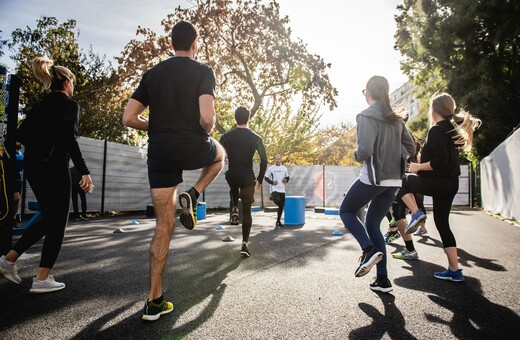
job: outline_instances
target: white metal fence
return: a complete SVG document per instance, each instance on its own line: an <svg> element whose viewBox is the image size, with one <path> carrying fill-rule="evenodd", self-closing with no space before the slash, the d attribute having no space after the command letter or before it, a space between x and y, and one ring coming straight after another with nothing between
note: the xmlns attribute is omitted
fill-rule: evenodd
<svg viewBox="0 0 520 340"><path fill-rule="evenodd" d="M141 211L151 204L147 174L146 157L146 149L88 138L80 137L79 143L89 169L96 188L92 194L87 194L88 212L113 211ZM359 174L360 167L327 166L287 166L290 174L290 180L287 186L287 195L306 196L306 207L322 206L339 207L344 194ZM208 209L229 207L229 189L223 171L205 191L203 197ZM454 205L469 205L470 197L469 171L467 166L461 166L461 177L459 191L455 199ZM255 193L255 205L269 206L274 204L268 199L269 193L268 184L264 182L262 190ZM193 185L200 174L200 170L184 172L184 182L178 186L179 191L184 191ZM35 200L30 188L27 188L25 203ZM432 204L427 196L425 204ZM258 171L258 163L254 169Z"/></svg>

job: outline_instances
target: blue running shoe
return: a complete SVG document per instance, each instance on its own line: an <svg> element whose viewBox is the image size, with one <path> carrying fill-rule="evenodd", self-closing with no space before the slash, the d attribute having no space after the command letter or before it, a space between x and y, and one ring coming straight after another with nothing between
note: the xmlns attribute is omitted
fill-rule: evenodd
<svg viewBox="0 0 520 340"><path fill-rule="evenodd" d="M441 272L435 272L434 275L435 278L443 280L450 280L456 282L460 282L464 281L464 277L462 273L462 269L459 269L455 271L451 271L449 268L445 271Z"/></svg>
<svg viewBox="0 0 520 340"><path fill-rule="evenodd" d="M413 214L411 215L411 219L405 229L405 233L408 234L413 234L424 221L426 221L427 216L425 215L423 211L419 210L418 210Z"/></svg>

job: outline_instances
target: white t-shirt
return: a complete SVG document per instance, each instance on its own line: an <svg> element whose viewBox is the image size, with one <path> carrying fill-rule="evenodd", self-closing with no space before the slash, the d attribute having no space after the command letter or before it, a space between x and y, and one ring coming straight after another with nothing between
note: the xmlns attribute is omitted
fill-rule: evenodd
<svg viewBox="0 0 520 340"><path fill-rule="evenodd" d="M273 165L268 168L266 172L265 177L269 178L274 184L274 181L277 181L277 185L273 185L275 184L270 185L270 193L274 192L285 193L285 185L286 184L281 181L286 177L290 177L288 171L286 167L282 165L276 166L278 165Z"/></svg>

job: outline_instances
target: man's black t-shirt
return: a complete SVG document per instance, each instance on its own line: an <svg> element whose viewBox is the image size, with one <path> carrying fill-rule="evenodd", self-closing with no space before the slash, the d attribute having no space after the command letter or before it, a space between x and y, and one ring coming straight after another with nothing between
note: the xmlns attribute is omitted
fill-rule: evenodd
<svg viewBox="0 0 520 340"><path fill-rule="evenodd" d="M234 128L222 135L220 142L226 150L227 156L229 163L229 173L235 176L248 178L252 178L253 184L254 186L253 156L257 151L260 157L260 166L259 173L257 177L258 182L262 183L265 173L267 165L267 158L264 144L262 138L257 134L248 128Z"/></svg>
<svg viewBox="0 0 520 340"><path fill-rule="evenodd" d="M199 96L206 94L215 96L215 76L213 70L207 65L196 61L188 57L173 57L158 64L144 74L138 87L131 97L149 108L148 144L148 157L156 160L173 161L188 157L209 142L209 135L200 125L200 119Z"/></svg>

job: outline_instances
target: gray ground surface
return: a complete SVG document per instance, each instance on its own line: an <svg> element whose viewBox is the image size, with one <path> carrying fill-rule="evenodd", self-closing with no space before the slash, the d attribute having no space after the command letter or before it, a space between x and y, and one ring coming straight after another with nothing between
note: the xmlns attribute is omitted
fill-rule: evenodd
<svg viewBox="0 0 520 340"><path fill-rule="evenodd" d="M227 214L211 214L191 232L178 224L171 243L165 278L165 296L174 302L176 310L154 322L141 321L142 308L148 292L148 246L154 230L154 220L139 216L94 219L87 222L71 222L55 270L55 277L68 286L60 292L37 295L28 292L39 261L40 242L29 250L18 263L22 284L16 285L4 280L0 280L0 339L294 339L442 339L451 338L468 339L517 338L520 330L520 267L519 260L520 229L477 210L458 210L451 213L451 224L458 242L461 267L466 278L464 283L446 282L433 278L433 272L444 270L447 262L430 212L427 223L430 237L414 237L421 260L408 262L391 258L390 254L402 249L403 243L401 239L388 246L389 274L395 290L390 294L373 293L368 287L375 276L375 269L362 279L353 276L361 252L357 243L348 232L341 236L330 235L336 230L345 231L338 216L306 212L306 225L274 229L275 213L253 212L253 228L250 241L251 259L240 258L241 228L227 225ZM221 242L225 236L233 236L236 242ZM116 228L123 228L125 233L112 233ZM223 225L225 229L217 232L217 225ZM381 228L386 232L386 221Z"/></svg>

